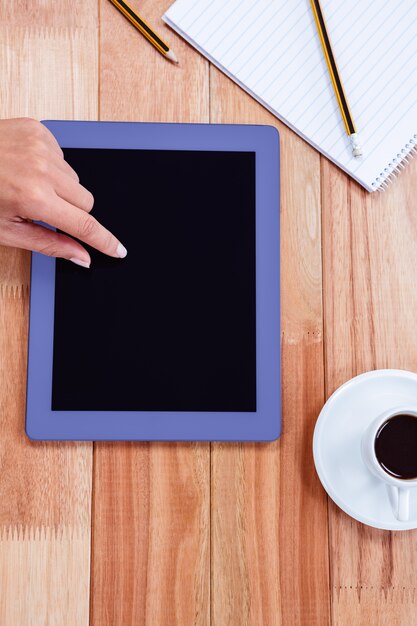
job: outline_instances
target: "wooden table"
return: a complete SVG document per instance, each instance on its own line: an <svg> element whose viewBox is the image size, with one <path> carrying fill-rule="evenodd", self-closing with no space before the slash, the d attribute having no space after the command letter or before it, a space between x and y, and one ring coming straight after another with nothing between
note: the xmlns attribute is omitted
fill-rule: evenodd
<svg viewBox="0 0 417 626"><path fill-rule="evenodd" d="M353 521L328 500L313 469L311 446L314 423L327 396L349 377L370 369L392 367L417 370L416 314L417 216L416 205L417 159L387 192L369 194L279 122L159 21L170 0L131 1L172 45L181 62L177 68L159 56L107 0L21 0L15 4L0 0L0 111L2 117L31 116L36 118L274 124L281 133L283 436L271 444L178 443L33 443L24 434L29 278L29 253L4 249L0 250L0 626L203 626L396 625L415 624L416 532L394 533L374 530Z"/></svg>

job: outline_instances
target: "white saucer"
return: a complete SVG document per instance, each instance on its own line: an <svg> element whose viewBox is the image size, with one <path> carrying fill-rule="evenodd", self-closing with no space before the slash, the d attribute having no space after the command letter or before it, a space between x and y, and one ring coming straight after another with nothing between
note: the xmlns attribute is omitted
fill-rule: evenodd
<svg viewBox="0 0 417 626"><path fill-rule="evenodd" d="M315 428L313 442L313 452L316 469L323 486L331 498L342 510L355 519L372 527L389 530L405 530L417 528L417 488L410 491L410 521L401 522L396 519L389 501L387 486L372 475L363 462L360 447L362 435L369 424L375 417L392 407L417 404L417 374L406 371L385 369L372 371L355 377L337 389L325 404L318 418Z"/></svg>

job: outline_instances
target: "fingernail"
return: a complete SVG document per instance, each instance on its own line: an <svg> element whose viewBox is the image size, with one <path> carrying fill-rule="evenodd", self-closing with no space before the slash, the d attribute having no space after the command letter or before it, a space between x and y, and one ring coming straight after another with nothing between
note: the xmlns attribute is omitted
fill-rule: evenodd
<svg viewBox="0 0 417 626"><path fill-rule="evenodd" d="M125 258L127 254L127 249L120 243L119 243L117 248L116 253L119 258Z"/></svg>
<svg viewBox="0 0 417 626"><path fill-rule="evenodd" d="M77 258L70 258L69 260L75 264L86 268L90 268L90 263Z"/></svg>

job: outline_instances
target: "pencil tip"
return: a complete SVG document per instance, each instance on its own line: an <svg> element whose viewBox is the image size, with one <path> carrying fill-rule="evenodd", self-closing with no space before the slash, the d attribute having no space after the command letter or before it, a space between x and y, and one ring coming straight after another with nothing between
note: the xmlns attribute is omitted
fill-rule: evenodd
<svg viewBox="0 0 417 626"><path fill-rule="evenodd" d="M176 64L179 64L179 62L174 52L170 48L166 54L166 58Z"/></svg>

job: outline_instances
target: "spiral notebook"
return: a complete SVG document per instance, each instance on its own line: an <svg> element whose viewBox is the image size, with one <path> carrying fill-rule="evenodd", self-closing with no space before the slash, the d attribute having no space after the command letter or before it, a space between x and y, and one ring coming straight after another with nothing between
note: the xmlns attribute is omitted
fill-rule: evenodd
<svg viewBox="0 0 417 626"><path fill-rule="evenodd" d="M163 16L164 21L287 125L370 191L383 190L417 150L417 2L410 0L395 2L384 0L323 0L322 5L334 51L364 152L363 158L353 158L324 58L309 0L177 0Z"/></svg>

